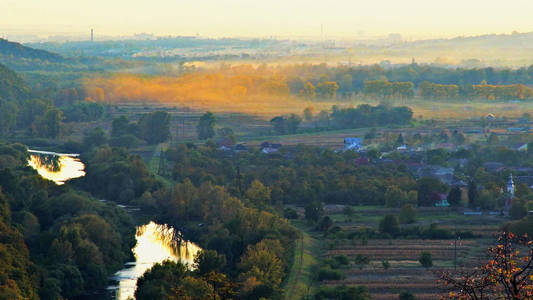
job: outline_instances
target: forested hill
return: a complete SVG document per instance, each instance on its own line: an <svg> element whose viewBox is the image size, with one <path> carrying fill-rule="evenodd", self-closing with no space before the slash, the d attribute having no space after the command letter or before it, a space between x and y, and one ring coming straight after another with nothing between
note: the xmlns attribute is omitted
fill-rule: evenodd
<svg viewBox="0 0 533 300"><path fill-rule="evenodd" d="M60 55L43 50L30 48L23 45L19 43L9 41L5 39L0 39L0 56L6 57L10 57L13 59L29 59L34 60L36 59L44 61L53 62L63 62L64 58Z"/></svg>
<svg viewBox="0 0 533 300"><path fill-rule="evenodd" d="M0 103L12 100L17 100L26 99L29 97L30 91L24 81L19 77L17 73L13 71L4 65L0 64Z"/></svg>

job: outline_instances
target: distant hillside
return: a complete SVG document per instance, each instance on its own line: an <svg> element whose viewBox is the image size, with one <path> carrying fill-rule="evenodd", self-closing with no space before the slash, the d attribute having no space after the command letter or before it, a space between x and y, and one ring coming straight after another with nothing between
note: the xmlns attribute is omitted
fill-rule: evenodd
<svg viewBox="0 0 533 300"><path fill-rule="evenodd" d="M20 100L29 98L30 90L22 79L13 71L0 63L0 103L9 101L14 100Z"/></svg>
<svg viewBox="0 0 533 300"><path fill-rule="evenodd" d="M496 34L458 37L446 39L432 39L412 41L395 41L388 39L376 41L360 42L352 47L354 54L354 59L364 64L369 64L387 60L393 63L410 63L414 57L416 62L427 63L435 63L439 65L458 66L467 68L500 67L527 67L533 64L533 32L528 33Z"/></svg>
<svg viewBox="0 0 533 300"><path fill-rule="evenodd" d="M9 57L16 59L24 59L39 60L53 62L63 62L64 58L60 55L43 50L30 48L22 45L21 43L11 42L5 39L0 39L0 56Z"/></svg>
<svg viewBox="0 0 533 300"><path fill-rule="evenodd" d="M509 47L518 47L533 48L533 32L529 32L527 33L499 34L491 34L475 36L464 36L447 39L435 39L414 41L406 44L417 45L436 46L440 45L457 46L468 46L504 48Z"/></svg>

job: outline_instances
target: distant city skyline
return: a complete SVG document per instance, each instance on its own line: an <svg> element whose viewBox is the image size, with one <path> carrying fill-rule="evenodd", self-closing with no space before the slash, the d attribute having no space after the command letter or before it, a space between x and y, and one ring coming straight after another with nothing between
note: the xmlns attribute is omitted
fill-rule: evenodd
<svg viewBox="0 0 533 300"><path fill-rule="evenodd" d="M326 38L360 39L366 37L385 36L391 33L398 33L408 39L481 35L495 33L528 32L533 31L533 19L529 16L533 8L533 1L525 0L492 1L486 0L450 0L445 3L425 0L377 0L371 1L343 0L323 1L285 0L256 1L248 0L205 0L189 1L163 0L144 1L140 0L87 1L57 0L40 1L34 0L3 0L0 4L2 15L0 19L0 36L21 35L38 35L43 37L57 35L82 36L90 37L90 30L94 27L95 39L99 36L124 36L144 32L160 36L167 35L200 35L206 37L237 37Z"/></svg>

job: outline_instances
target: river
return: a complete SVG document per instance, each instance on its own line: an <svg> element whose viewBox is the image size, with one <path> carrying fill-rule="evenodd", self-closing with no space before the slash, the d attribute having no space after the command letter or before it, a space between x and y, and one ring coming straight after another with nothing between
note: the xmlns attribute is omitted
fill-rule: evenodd
<svg viewBox="0 0 533 300"><path fill-rule="evenodd" d="M174 229L166 225L161 225L151 222L145 225L137 227L136 239L137 243L133 250L135 257L135 262L126 264L128 267L117 272L113 278L119 284L117 285L108 287L109 290L113 290L117 300L126 300L133 297L136 286L137 279L155 264L167 260L178 261L180 260L192 267L194 257L200 248L192 242L178 242L177 233Z"/></svg>
<svg viewBox="0 0 533 300"><path fill-rule="evenodd" d="M132 250L135 257L135 261L126 263L124 269L118 271L109 280L113 283L107 288L111 299L124 300L133 298L136 287L137 279L155 264L163 262L164 260L181 261L192 267L194 255L201 249L193 243L185 241L180 241L178 232L171 227L166 225L157 224L152 221L147 224L136 227L136 244ZM78 154L67 154L33 150L27 150L31 153L28 161L28 165L34 168L44 178L54 181L56 184L61 185L70 179L85 176L85 165L81 161Z"/></svg>
<svg viewBox="0 0 533 300"><path fill-rule="evenodd" d="M70 179L78 178L85 175L85 165L81 161L78 154L67 154L34 150L27 150L30 154L28 164L33 168L44 178L54 181L56 184L61 185Z"/></svg>

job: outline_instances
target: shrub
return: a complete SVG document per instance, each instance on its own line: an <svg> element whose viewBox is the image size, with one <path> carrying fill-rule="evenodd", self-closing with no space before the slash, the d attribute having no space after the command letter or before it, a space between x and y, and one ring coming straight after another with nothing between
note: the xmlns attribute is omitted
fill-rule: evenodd
<svg viewBox="0 0 533 300"><path fill-rule="evenodd" d="M328 267L323 267L318 270L318 279L319 281L330 280L340 280L344 279L344 274L338 271L332 269Z"/></svg>
<svg viewBox="0 0 533 300"><path fill-rule="evenodd" d="M296 211L297 210L295 210L291 208L286 208L284 211L284 217L288 219L298 219L298 215Z"/></svg>
<svg viewBox="0 0 533 300"><path fill-rule="evenodd" d="M420 264L424 267L427 268L431 267L433 265L432 262L432 258L431 253L427 252L428 251L423 251L420 256L419 259Z"/></svg>
<svg viewBox="0 0 533 300"><path fill-rule="evenodd" d="M386 270L390 268L390 262L386 260L383 260L382 263L383 268Z"/></svg>
<svg viewBox="0 0 533 300"><path fill-rule="evenodd" d="M387 215L380 221L379 226L379 230L381 233L385 233L389 234L393 236L397 235L399 232L399 228L398 221L396 217L396 216L390 214L388 215Z"/></svg>
<svg viewBox="0 0 533 300"><path fill-rule="evenodd" d="M343 214L350 218L354 215L355 211L354 210L351 206L348 205L343 208Z"/></svg>
<svg viewBox="0 0 533 300"><path fill-rule="evenodd" d="M111 138L110 143L111 146L116 147L132 148L138 146L141 142L142 141L135 136L131 134L124 134L126 135L116 136Z"/></svg>
<svg viewBox="0 0 533 300"><path fill-rule="evenodd" d="M407 291L402 291L399 295L399 300L416 300L416 299L412 293Z"/></svg>
<svg viewBox="0 0 533 300"><path fill-rule="evenodd" d="M370 262L369 257L361 254L357 254L357 255L354 260L355 264L361 269Z"/></svg>
<svg viewBox="0 0 533 300"><path fill-rule="evenodd" d="M341 265L349 265L350 262L348 257L345 255L337 255L332 258Z"/></svg>
<svg viewBox="0 0 533 300"><path fill-rule="evenodd" d="M330 299L356 300L367 300L371 299L370 295L367 288L363 286L349 286L351 287L343 286L337 286L335 287L320 287L316 293L314 298L317 300Z"/></svg>
<svg viewBox="0 0 533 300"><path fill-rule="evenodd" d="M416 212L415 208L411 205L407 204L402 206L399 216L399 220L401 224L411 224L415 222L416 220Z"/></svg>
<svg viewBox="0 0 533 300"><path fill-rule="evenodd" d="M339 262L334 259L327 259L325 260L324 261L324 265L328 266L332 269L338 269L340 266Z"/></svg>

